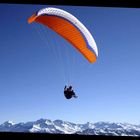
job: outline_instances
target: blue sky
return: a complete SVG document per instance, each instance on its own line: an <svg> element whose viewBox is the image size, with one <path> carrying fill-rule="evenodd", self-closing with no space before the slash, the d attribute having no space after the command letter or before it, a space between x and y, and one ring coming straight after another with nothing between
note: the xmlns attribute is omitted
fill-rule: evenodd
<svg viewBox="0 0 140 140"><path fill-rule="evenodd" d="M67 42L62 38L54 33L54 32L35 23L31 24L27 24L27 19L35 12L42 8L48 7L51 5L22 5L0 4L0 20L1 18L0 27L0 115L0 123L9 120L16 122L33 121L41 118L45 118L53 120L58 119L79 123L103 121L120 122L126 122L136 124L140 124L140 113L139 109L140 103L140 73L140 54L139 56L140 48L140 27L140 9L96 7L85 7L63 6L52 6L68 11L79 19L89 30L93 36L97 44L99 55L96 63L91 64ZM63 95L63 89L66 84L72 84L79 98L77 99L66 100Z"/></svg>

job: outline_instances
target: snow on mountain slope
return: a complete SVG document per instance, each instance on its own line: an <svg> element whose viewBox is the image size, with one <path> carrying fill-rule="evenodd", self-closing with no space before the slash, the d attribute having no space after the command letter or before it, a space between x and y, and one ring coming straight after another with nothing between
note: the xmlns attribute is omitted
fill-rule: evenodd
<svg viewBox="0 0 140 140"><path fill-rule="evenodd" d="M100 122L92 123L88 122L84 124L76 124L71 122L59 120L56 120L52 121L48 119L39 119L39 120L31 122L21 123L14 123L11 121L7 121L0 125L0 132L23 132L40 133L44 133L63 134L74 134L91 135L103 135L120 136L140 136L140 125L135 125L126 123L122 123L104 122Z"/></svg>

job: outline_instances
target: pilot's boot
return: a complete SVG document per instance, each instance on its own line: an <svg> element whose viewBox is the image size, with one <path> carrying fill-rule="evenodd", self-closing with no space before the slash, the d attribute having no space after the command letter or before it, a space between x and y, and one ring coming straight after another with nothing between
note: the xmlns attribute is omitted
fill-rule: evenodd
<svg viewBox="0 0 140 140"><path fill-rule="evenodd" d="M74 98L78 98L78 96L74 95L73 96Z"/></svg>

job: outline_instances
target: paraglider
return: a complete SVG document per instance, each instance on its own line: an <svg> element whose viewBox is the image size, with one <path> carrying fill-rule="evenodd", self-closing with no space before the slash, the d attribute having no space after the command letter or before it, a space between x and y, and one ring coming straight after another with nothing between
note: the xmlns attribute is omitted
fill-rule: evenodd
<svg viewBox="0 0 140 140"><path fill-rule="evenodd" d="M98 54L98 50L95 41L93 37L87 28L74 16L68 12L65 11L61 9L49 7L48 8L44 8L38 11L34 14L28 19L28 23L31 23L36 22L46 26L51 29L58 34L68 41L72 46L73 47L75 47L78 51L80 53L90 62L88 63L93 63L97 60ZM65 90L64 91L65 93Z"/></svg>
<svg viewBox="0 0 140 140"><path fill-rule="evenodd" d="M66 85L64 88L64 95L66 98L67 99L71 99L72 97L77 98L78 98L78 95L77 97L74 91L73 92L72 86L69 86L68 89Z"/></svg>

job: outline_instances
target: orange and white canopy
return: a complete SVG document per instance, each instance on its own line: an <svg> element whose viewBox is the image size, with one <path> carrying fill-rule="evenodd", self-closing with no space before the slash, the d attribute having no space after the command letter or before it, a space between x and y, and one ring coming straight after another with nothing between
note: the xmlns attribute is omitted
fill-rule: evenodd
<svg viewBox="0 0 140 140"><path fill-rule="evenodd" d="M37 22L42 24L50 28L67 40L68 42L72 44L72 46L76 48L87 60L91 63L95 62L98 56L98 50L95 41L93 37L86 27L75 17L71 14L63 10L57 8L53 8L49 7L50 8L45 8L40 10L34 14L28 19L28 23Z"/></svg>

